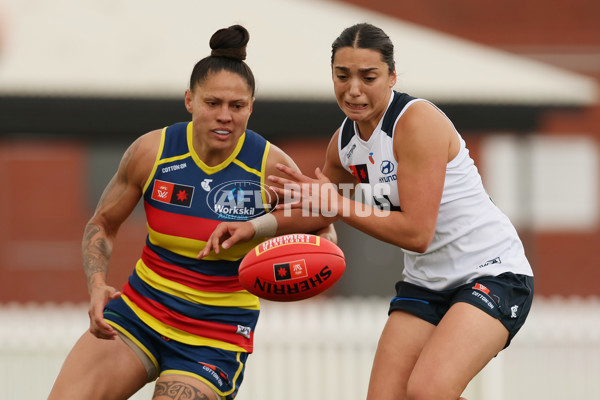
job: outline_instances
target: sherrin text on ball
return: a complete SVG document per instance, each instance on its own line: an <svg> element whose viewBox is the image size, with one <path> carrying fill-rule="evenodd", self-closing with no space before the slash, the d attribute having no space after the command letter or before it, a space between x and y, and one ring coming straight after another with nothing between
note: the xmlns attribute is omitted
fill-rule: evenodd
<svg viewBox="0 0 600 400"><path fill-rule="evenodd" d="M272 238L258 245L244 257L239 268L239 279L242 286L250 292L262 298L275 301L296 301L312 297L325 291L338 281L345 271L345 257L340 248L332 242L318 236L307 234L290 234Z"/></svg>

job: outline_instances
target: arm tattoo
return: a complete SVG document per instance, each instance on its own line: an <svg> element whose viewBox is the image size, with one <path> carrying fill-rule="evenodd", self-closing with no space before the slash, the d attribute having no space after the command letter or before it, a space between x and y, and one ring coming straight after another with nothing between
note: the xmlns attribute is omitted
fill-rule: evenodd
<svg viewBox="0 0 600 400"><path fill-rule="evenodd" d="M85 229L82 245L82 253L84 269L88 283L88 288L92 283L90 279L92 275L100 272L107 276L109 260L112 250L112 243L107 234L99 225L90 222ZM103 204L107 203L112 204L118 204L126 192L126 185L119 182L123 181L126 182L129 178L127 173L127 169L134 155L141 145L137 139L127 150L123 156L117 173L110 181L103 192L97 207L96 214L101 209Z"/></svg>
<svg viewBox="0 0 600 400"><path fill-rule="evenodd" d="M89 283L89 279L92 274L99 272L107 273L108 267L108 262L111 252L111 247L106 238L101 235L101 229L95 224L88 224L85 229L82 247L82 254L85 273Z"/></svg>
<svg viewBox="0 0 600 400"><path fill-rule="evenodd" d="M180 400L210 400L210 397L201 390L194 386L187 383L176 381L168 381L164 382L156 382L153 398Z"/></svg>

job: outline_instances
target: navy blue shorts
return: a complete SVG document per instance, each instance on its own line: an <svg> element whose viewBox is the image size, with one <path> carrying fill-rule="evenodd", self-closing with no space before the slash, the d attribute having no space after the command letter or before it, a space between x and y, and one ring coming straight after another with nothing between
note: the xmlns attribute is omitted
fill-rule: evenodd
<svg viewBox="0 0 600 400"><path fill-rule="evenodd" d="M111 300L104 312L104 319L138 346L150 359L154 363L159 375L163 373L181 374L195 377L207 384L220 396L229 400L235 397L243 379L248 353L231 351L207 346L195 346L179 342L162 336L144 323L121 299Z"/></svg>
<svg viewBox="0 0 600 400"><path fill-rule="evenodd" d="M533 277L524 275L516 275L512 273L504 273L498 276L492 276L482 277L453 289L436 291L402 281L396 283L397 296L392 299L388 314L397 310L405 311L437 326L450 307L456 303L461 302L468 303L482 310L500 321L510 333L505 348L509 345L512 339L523 325L532 305L533 293Z"/></svg>

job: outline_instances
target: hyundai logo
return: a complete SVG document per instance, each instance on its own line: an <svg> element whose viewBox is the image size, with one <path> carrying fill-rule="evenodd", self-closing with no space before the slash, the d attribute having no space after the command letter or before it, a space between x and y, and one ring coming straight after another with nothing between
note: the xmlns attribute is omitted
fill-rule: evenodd
<svg viewBox="0 0 600 400"><path fill-rule="evenodd" d="M394 164L391 161L387 160L383 160L380 166L380 171L384 174L389 174L393 172L395 167L394 168Z"/></svg>

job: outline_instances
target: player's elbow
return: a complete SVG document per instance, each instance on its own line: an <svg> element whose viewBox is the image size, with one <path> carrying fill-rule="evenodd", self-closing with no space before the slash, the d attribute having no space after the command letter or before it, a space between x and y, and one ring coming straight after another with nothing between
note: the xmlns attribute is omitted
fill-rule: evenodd
<svg viewBox="0 0 600 400"><path fill-rule="evenodd" d="M420 243L413 243L415 244L411 244L408 246L403 247L403 249L417 253L421 253L421 254L426 252L428 247L428 244Z"/></svg>
<svg viewBox="0 0 600 400"><path fill-rule="evenodd" d="M406 237L406 243L402 247L406 250L418 253L425 253L429 247L433 239L433 232L426 231L422 230L419 230L414 232Z"/></svg>

